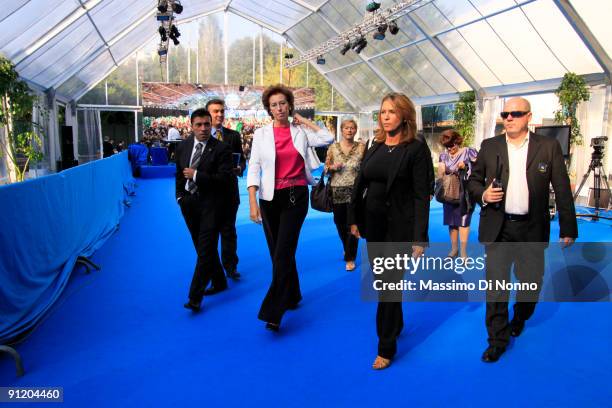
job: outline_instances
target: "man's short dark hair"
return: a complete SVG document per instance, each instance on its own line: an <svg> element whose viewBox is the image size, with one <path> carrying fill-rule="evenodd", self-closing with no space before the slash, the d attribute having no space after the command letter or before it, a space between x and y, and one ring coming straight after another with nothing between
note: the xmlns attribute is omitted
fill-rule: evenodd
<svg viewBox="0 0 612 408"><path fill-rule="evenodd" d="M192 112L190 119L192 123L196 117L207 117L212 120L211 114L210 114L206 108L199 108Z"/></svg>
<svg viewBox="0 0 612 408"><path fill-rule="evenodd" d="M210 105L214 105L218 104L224 106L225 108L225 103L223 99L217 98L209 100L206 104L205 109L208 111Z"/></svg>

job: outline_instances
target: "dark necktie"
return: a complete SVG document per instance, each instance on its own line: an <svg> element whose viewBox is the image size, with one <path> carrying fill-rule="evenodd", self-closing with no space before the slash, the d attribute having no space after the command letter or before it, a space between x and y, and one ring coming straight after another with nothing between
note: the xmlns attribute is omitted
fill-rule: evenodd
<svg viewBox="0 0 612 408"><path fill-rule="evenodd" d="M196 149L191 161L189 168L193 169L197 169L199 163L202 156L203 147L203 143L199 142L196 146ZM187 190L192 194L197 191L197 186L195 182L191 179L187 180Z"/></svg>

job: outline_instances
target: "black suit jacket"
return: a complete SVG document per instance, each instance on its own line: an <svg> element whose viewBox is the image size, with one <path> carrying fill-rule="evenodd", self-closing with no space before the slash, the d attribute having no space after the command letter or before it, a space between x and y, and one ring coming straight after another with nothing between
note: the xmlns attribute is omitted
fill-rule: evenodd
<svg viewBox="0 0 612 408"><path fill-rule="evenodd" d="M578 234L575 210L569 179L559 143L554 139L534 134L530 132L527 159L527 179L529 195L529 224L526 242L548 242L550 234L549 193L549 187L552 183L555 194L560 226L560 237L567 237L576 238ZM505 192L508 184L510 163L509 164L506 136L500 135L483 141L478 155L468 182L468 190L473 200L483 206L482 197L485 190L491 183L496 175L496 159L499 154L502 173L501 179ZM496 241L504 221L505 195L498 208L491 203L482 208L479 229L479 242L488 243Z"/></svg>
<svg viewBox="0 0 612 408"><path fill-rule="evenodd" d="M240 133L231 129L222 126L223 138L223 143L229 145L232 151L232 153L236 153L240 154L240 169L241 167L240 177L242 177L244 171L246 166L246 161L243 152L242 147L242 143ZM239 199L238 180L232 171L233 176L232 191L232 196L234 204L239 204L240 200ZM233 160L232 162L232 168L233 166Z"/></svg>
<svg viewBox="0 0 612 408"><path fill-rule="evenodd" d="M232 153L230 147L214 138L210 137L207 142L201 159L198 167L195 181L198 188L198 196L200 200L217 205L227 205L232 198L230 186L233 177L232 168ZM194 135L179 143L175 152L176 162L176 177L175 194L177 199L181 198L189 193L185 190L186 180L183 175L183 169L189 167L192 152L194 144Z"/></svg>
<svg viewBox="0 0 612 408"><path fill-rule="evenodd" d="M388 222L388 230L392 240L398 242L412 242L427 243L430 201L430 192L431 154L425 142L415 140L410 143L402 143L396 147L401 150L401 154L391 156L395 159L389 162L389 176L386 189L386 202ZM375 143L367 151L362 162L360 171L354 184L353 193L348 213L348 225L355 224L360 225L360 230L367 238L367 219L365 219L364 193L369 185L363 176L363 170L367 162L378 149L384 149L383 143Z"/></svg>
<svg viewBox="0 0 612 408"><path fill-rule="evenodd" d="M231 146L232 153L239 153L240 157L241 177L246 165L246 160L243 153L241 136L239 132L225 127L223 127L223 142Z"/></svg>

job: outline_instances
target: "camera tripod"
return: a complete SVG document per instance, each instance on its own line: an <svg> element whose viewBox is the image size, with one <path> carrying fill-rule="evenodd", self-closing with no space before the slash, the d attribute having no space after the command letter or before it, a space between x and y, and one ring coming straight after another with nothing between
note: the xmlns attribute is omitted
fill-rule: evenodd
<svg viewBox="0 0 612 408"><path fill-rule="evenodd" d="M574 195L574 202L575 202L581 190L586 183L590 174L593 173L594 179L593 185L595 204L595 210L593 214L588 213L584 214L576 214L577 217L592 217L593 221L598 221L600 218L605 219L612 220L612 218L600 216L601 182L602 178L605 184L605 189L608 194L608 198L605 210L609 208L611 193L607 177L602 163L603 155L603 148L594 147L590 164L588 170L583 177L581 183L576 191Z"/></svg>

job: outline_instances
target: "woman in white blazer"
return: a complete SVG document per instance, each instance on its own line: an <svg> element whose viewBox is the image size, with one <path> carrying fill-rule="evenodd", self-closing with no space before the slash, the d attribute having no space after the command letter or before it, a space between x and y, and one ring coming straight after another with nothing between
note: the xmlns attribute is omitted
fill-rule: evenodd
<svg viewBox="0 0 612 408"><path fill-rule="evenodd" d="M273 123L257 130L254 134L247 178L247 186L249 194L250 216L252 221L263 224L265 235L272 260L273 269L271 285L262 303L258 317L267 323L265 328L275 331L279 330L282 317L286 310L296 308L301 299L301 295L295 259L295 255L300 231L308 210L308 184L314 184L312 170L318 167L320 163L311 147L329 145L333 140L333 136L324 128L320 128L314 123L298 114L294 114L294 97L291 90L281 85L268 87L263 93L262 100L264 106L273 119ZM259 205L256 197L259 190ZM288 120L293 115L293 123Z"/></svg>

